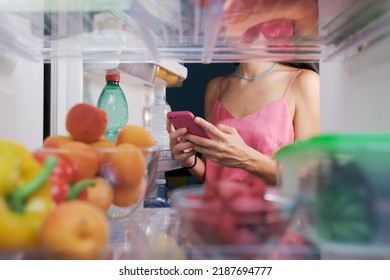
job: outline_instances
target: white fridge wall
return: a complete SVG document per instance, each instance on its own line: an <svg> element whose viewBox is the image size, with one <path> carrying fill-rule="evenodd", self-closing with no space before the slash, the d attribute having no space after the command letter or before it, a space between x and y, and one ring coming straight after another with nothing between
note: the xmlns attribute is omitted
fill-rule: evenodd
<svg viewBox="0 0 390 280"><path fill-rule="evenodd" d="M348 59L343 62L321 62L320 66L321 88L321 132L365 132L370 133L381 132L385 132L389 133L390 129L390 52L390 39L386 39L379 44L373 46L361 53Z"/></svg>
<svg viewBox="0 0 390 280"><path fill-rule="evenodd" d="M32 150L42 146L43 136L43 63L27 62L17 63L5 58L0 58L0 110L1 114L0 123L0 138L20 142L28 148Z"/></svg>

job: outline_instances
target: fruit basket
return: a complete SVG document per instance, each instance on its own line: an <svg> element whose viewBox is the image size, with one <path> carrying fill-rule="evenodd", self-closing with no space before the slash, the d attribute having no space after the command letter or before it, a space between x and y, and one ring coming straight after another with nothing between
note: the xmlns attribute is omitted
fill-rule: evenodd
<svg viewBox="0 0 390 280"><path fill-rule="evenodd" d="M212 252L213 257L223 258L227 255L223 251L239 251L240 256L236 254L234 258L256 258L265 253L258 250L245 250L245 248L271 248L279 241L285 232L297 207L297 202L280 195L273 188L250 186L237 182L221 181L212 185L191 185L174 190L171 195L173 206L180 215L189 241L201 248L221 248Z"/></svg>
<svg viewBox="0 0 390 280"><path fill-rule="evenodd" d="M154 177L156 172L159 154L159 150L156 146L145 148L138 147L129 144L120 147L108 148L93 148L88 146L67 148L43 148L39 149L34 152L35 156L42 158L53 155L63 160L69 160L75 172L73 181L69 179L69 190L64 192L69 196L72 195L72 189L81 188L79 193L74 195L79 200L85 194L85 200L89 200L103 209L111 220L127 217L137 207L138 207L153 184ZM84 184L85 189L82 189Z"/></svg>
<svg viewBox="0 0 390 280"><path fill-rule="evenodd" d="M4 140L0 142L0 154L2 164L0 189L2 210L0 222L0 258L20 259L96 259L105 258L105 251L109 249L116 231L116 224L121 223L139 206L154 181L159 155L159 151L151 134L146 128L136 125L125 125L119 130L115 143L110 141L104 137L108 120L107 114L102 110L90 104L80 103L71 108L68 112L66 120L67 135L50 135L44 139L42 148L31 151L19 143Z"/></svg>

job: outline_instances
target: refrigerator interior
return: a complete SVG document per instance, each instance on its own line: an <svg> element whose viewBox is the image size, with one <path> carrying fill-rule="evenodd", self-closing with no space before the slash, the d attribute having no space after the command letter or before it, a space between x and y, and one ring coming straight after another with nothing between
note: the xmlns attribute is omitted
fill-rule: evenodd
<svg viewBox="0 0 390 280"><path fill-rule="evenodd" d="M307 9L305 18L317 18L319 33L315 27L288 37L272 37L252 35L242 36L242 30L236 30L235 25L224 18L223 14L233 1L169 0L164 1L142 0L97 0L74 1L57 0L49 1L12 0L0 3L0 111L0 137L23 142L30 150L42 146L44 130L43 126L44 86L43 63L51 63L50 134L65 134L65 116L68 109L78 102L95 103L105 83L104 78L105 69L121 68L121 81L129 106L129 123L145 125L145 109L152 100L154 87L161 86L161 82L156 76L158 65L168 61L179 65L187 63L229 63L255 59L282 61L312 61L320 63L321 93L321 132L389 132L390 126L389 94L390 44L390 2L386 0L367 1L363 0L318 0L318 19L315 10ZM256 18L263 7L255 5L263 1L248 1L256 6L252 9L247 9L245 14L247 18L256 22L265 18ZM295 2L299 6L309 5L313 0L286 1L279 5ZM138 73L139 65L149 65ZM276 13L281 6L270 7ZM231 6L233 17L235 9Z"/></svg>
<svg viewBox="0 0 390 280"><path fill-rule="evenodd" d="M72 105L81 101L94 103L104 84L104 70L110 68L133 63L154 63L166 60L182 63L209 63L234 62L251 59L314 61L321 63L321 128L322 132L335 131L388 131L388 101L386 71L389 67L388 42L389 3L384 0L371 2L346 0L342 1L318 1L318 34L309 29L306 34L296 34L288 38L257 36L242 36L232 23L221 17L227 5L222 1L189 1L169 0L158 6L156 1L117 0L113 1L80 1L5 1L0 5L1 17L0 32L2 36L0 46L2 57L0 64L2 84L1 106L3 114L11 117L2 119L0 123L1 136L21 141L31 148L40 147L43 135L42 127L43 71L42 62L51 63L51 134L65 133L64 116ZM144 77L134 80L133 74L124 69L122 86L127 88L130 110L130 122L144 124L144 106L151 102L154 70L150 70L148 82ZM247 18L260 21L262 17L256 18L263 6L256 6L246 13ZM289 1L269 9L276 14ZM315 12L307 8L306 17L315 17ZM306 5L313 1L297 0L297 5Z"/></svg>

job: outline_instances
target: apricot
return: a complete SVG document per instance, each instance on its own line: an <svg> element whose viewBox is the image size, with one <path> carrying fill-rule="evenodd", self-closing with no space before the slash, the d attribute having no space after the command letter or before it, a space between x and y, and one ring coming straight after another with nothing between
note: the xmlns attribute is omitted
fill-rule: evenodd
<svg viewBox="0 0 390 280"><path fill-rule="evenodd" d="M97 141L103 136L106 130L108 122L108 118L107 113L103 110L97 107L90 104L84 103L80 103L73 106L68 112L66 118L66 128L70 134L76 141L80 141L85 143L89 143Z"/></svg>
<svg viewBox="0 0 390 280"><path fill-rule="evenodd" d="M142 126L136 125L126 125L121 128L118 133L115 144L118 145L125 143L133 144L134 145L140 147L151 147L155 145L155 140L152 135L150 131L146 128Z"/></svg>
<svg viewBox="0 0 390 280"><path fill-rule="evenodd" d="M98 156L99 160L99 166L106 160L109 155L111 148L115 148L115 144L109 140L103 137L100 138L100 139L94 142L88 144L94 149Z"/></svg>
<svg viewBox="0 0 390 280"><path fill-rule="evenodd" d="M87 200L99 208L103 211L107 211L113 201L113 189L110 185L104 178L100 177L94 177L93 180L95 181L95 185L91 187L87 187L86 191L87 193Z"/></svg>
<svg viewBox="0 0 390 280"><path fill-rule="evenodd" d="M111 184L125 188L131 187L138 183L145 175L146 169L146 161L141 149L134 145L125 143L117 146L117 148L110 153L108 159L102 163L99 173L105 178L107 178Z"/></svg>
<svg viewBox="0 0 390 280"><path fill-rule="evenodd" d="M115 147L115 144L111 142L111 141L104 137L102 137L95 141L88 144L93 148L111 148Z"/></svg>
<svg viewBox="0 0 390 280"><path fill-rule="evenodd" d="M100 259L109 242L110 232L110 226L104 212L91 203L84 201L74 200L76 201L66 201L57 206L48 216L45 220L40 232L40 240L43 250L47 252L51 257L58 259Z"/></svg>
<svg viewBox="0 0 390 280"><path fill-rule="evenodd" d="M117 184L114 188L113 204L119 207L128 207L135 204L139 202L141 198L144 194L146 187L146 182L145 178L143 178L138 182L136 183L132 186L122 187L118 185Z"/></svg>
<svg viewBox="0 0 390 280"><path fill-rule="evenodd" d="M72 141L62 145L63 150L63 154L73 161L79 174L82 179L89 178L93 178L97 174L99 167L99 159L97 153L87 144L82 142L76 141Z"/></svg>
<svg viewBox="0 0 390 280"><path fill-rule="evenodd" d="M43 142L43 147L48 148L58 148L62 146L62 145L71 141L73 141L73 138L70 136L56 135L52 135L47 137L46 137Z"/></svg>

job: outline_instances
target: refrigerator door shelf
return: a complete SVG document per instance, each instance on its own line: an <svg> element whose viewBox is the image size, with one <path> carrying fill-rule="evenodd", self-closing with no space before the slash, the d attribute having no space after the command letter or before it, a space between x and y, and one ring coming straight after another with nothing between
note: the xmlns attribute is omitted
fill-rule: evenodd
<svg viewBox="0 0 390 280"><path fill-rule="evenodd" d="M0 53L4 56L17 62L24 62L41 61L43 58L40 51L43 49L43 40L41 33L43 34L43 25L39 21L39 15L29 17L16 14L4 14L0 13Z"/></svg>
<svg viewBox="0 0 390 280"><path fill-rule="evenodd" d="M164 61L158 64L152 63L84 63L84 70L86 71L104 78L106 70L113 69L117 69L125 75L122 75L122 80L129 84L139 84L146 85L153 88L162 86L167 87L174 87L181 86L182 83L187 77L188 72L186 67L174 61Z"/></svg>
<svg viewBox="0 0 390 280"><path fill-rule="evenodd" d="M363 0L353 1L349 6L322 27L322 33L324 40L324 44L328 47L322 55L323 60L336 61L340 61L353 56L372 46L377 44L390 36L390 2L387 0L377 0L368 2ZM324 4L324 10L326 10L326 4Z"/></svg>
<svg viewBox="0 0 390 280"><path fill-rule="evenodd" d="M89 63L102 62L160 62L165 59L173 59L186 62L236 62L254 59L260 59L282 61L317 61L321 59L343 59L377 43L389 34L389 15L390 5L388 0L376 0L369 2L362 0L318 0L318 6L316 0L244 1L235 1L167 0L163 2L155 0L101 0L95 1L57 0L47 1L13 0L0 3L0 14L22 17L27 23L27 28L19 29L13 21L0 24L0 40L0 51L6 50L18 56L28 56L48 62L58 58L77 58ZM37 14L41 16L40 22L36 18ZM41 33L36 32L42 24ZM8 33L11 29L13 37Z"/></svg>
<svg viewBox="0 0 390 280"><path fill-rule="evenodd" d="M25 0L10 2L13 10L4 4L0 4L0 13L14 11L19 12L28 19L30 15L38 11L42 13L45 33L40 35L44 45L33 47L41 53L44 60L48 62L59 57L64 58L80 58L85 62L111 62L115 61L128 62L160 62L164 59L177 59L181 61L208 63L214 61L222 62L246 60L256 58L282 60L318 60L321 50L320 39L314 31L317 20L313 20L313 29L306 33L299 30L293 30L301 18L309 17L316 19L317 13L315 9L306 5L313 0L297 0L295 8L300 9L300 14L287 15L295 18L290 20L282 19L285 24L280 26L271 20L280 20L280 8L288 10L290 1L263 1L251 1L250 5L255 5L254 9L231 5L233 1L167 0L163 2L154 0L112 1L99 0L97 4L92 5L92 1L66 1L62 0L42 1L42 8ZM14 40L10 43L17 47L18 42ZM267 26L262 23L268 22ZM271 4L265 6L266 2Z"/></svg>
<svg viewBox="0 0 390 280"><path fill-rule="evenodd" d="M47 13L60 12L77 12L81 11L88 12L97 12L111 10L123 10L127 9L133 0L82 0L84 1L76 0L37 0L33 1L27 0L2 0L0 4L0 12L4 12L11 13L17 11L23 13L32 13L43 12Z"/></svg>

